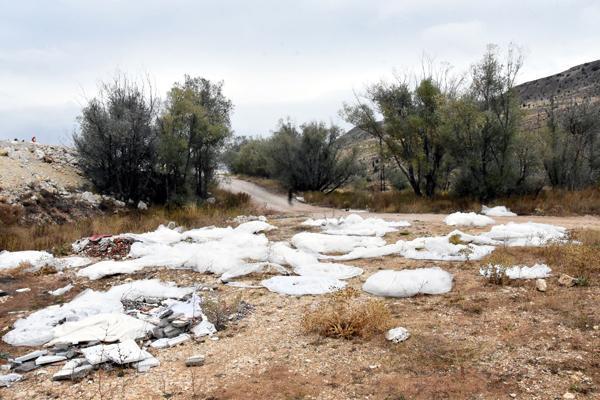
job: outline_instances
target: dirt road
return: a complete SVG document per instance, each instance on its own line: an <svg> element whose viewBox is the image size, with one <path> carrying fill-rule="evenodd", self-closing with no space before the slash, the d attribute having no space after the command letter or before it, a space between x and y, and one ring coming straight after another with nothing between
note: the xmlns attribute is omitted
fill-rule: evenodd
<svg viewBox="0 0 600 400"><path fill-rule="evenodd" d="M260 186L250 182L231 177L222 177L221 182L221 187L232 192L243 192L248 193L256 204L277 212L308 215L312 217L328 217L346 215L357 211L347 211L338 209L309 205L294 200L293 205L289 204L286 196L271 192ZM497 223L516 222L524 222L528 221L558 225L571 229L600 229L600 217L594 216L570 216L566 217L546 216L532 216L505 217L494 217ZM429 213L423 214L377 213L364 211L360 211L364 217L379 217L394 220L421 221L442 224L446 214L433 214Z"/></svg>

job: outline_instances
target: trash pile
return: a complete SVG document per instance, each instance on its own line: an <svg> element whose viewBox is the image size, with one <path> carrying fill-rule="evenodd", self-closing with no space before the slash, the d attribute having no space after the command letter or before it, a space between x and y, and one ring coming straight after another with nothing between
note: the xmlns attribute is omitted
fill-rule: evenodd
<svg viewBox="0 0 600 400"><path fill-rule="evenodd" d="M72 244L72 248L75 253L81 255L88 257L98 257L114 259L122 259L127 256L134 241L130 238L124 237L114 237L111 235L95 235L90 237L81 239Z"/></svg>
<svg viewBox="0 0 600 400"><path fill-rule="evenodd" d="M44 348L9 360L9 372L21 374L49 365L65 362L61 370L52 376L53 380L80 379L102 364L104 368L116 365L135 368L139 372L145 372L161 363L148 351L172 347L193 339L200 340L207 336L212 336L218 331L202 310L203 300L193 287L178 287L171 283L166 283L156 280L140 280L113 287L104 293L87 289L67 304L49 306L15 322L13 330L4 335L3 340L15 346L44 346ZM241 319L251 310L251 306L242 302L234 314L223 317L230 320Z"/></svg>

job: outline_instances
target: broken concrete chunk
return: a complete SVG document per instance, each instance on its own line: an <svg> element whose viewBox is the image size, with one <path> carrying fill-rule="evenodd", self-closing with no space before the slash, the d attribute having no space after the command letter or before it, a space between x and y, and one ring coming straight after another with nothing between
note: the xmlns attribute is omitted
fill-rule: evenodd
<svg viewBox="0 0 600 400"><path fill-rule="evenodd" d="M0 387L9 387L14 383L19 381L22 379L22 375L14 373L9 374L5 375L0 375Z"/></svg>
<svg viewBox="0 0 600 400"><path fill-rule="evenodd" d="M45 365L54 363L66 360L67 359L65 356L49 355L45 355L47 356L42 356L36 359L35 364L38 365Z"/></svg>
<svg viewBox="0 0 600 400"><path fill-rule="evenodd" d="M161 327L156 327L152 329L152 334L155 338L160 339L165 337L164 329L160 328Z"/></svg>
<svg viewBox="0 0 600 400"><path fill-rule="evenodd" d="M160 361L156 358L155 357L151 357L146 359L139 362L133 364L133 365L137 370L139 372L146 372L151 368L156 367L160 365Z"/></svg>
<svg viewBox="0 0 600 400"><path fill-rule="evenodd" d="M546 292L547 288L547 283L545 279L537 279L536 282L536 289L541 292Z"/></svg>
<svg viewBox="0 0 600 400"><path fill-rule="evenodd" d="M47 354L49 352L46 350L37 350L19 357L15 358L15 362L19 363L23 363L23 362L36 359Z"/></svg>
<svg viewBox="0 0 600 400"><path fill-rule="evenodd" d="M179 319L172 321L171 324L174 327L182 329L182 328L186 328L190 326L191 326L192 321L191 320L183 319Z"/></svg>
<svg viewBox="0 0 600 400"><path fill-rule="evenodd" d="M182 334L178 336L173 338L165 338L159 339L151 343L150 345L152 348L156 348L160 349L170 347L172 347L189 340L191 339L191 336L187 334Z"/></svg>
<svg viewBox="0 0 600 400"><path fill-rule="evenodd" d="M169 308L163 311L157 316L158 318L163 319L168 317L173 314L173 310Z"/></svg>
<svg viewBox="0 0 600 400"><path fill-rule="evenodd" d="M204 365L205 359L206 358L202 355L194 355L196 356L189 357L186 361L185 363L187 367L201 366Z"/></svg>
<svg viewBox="0 0 600 400"><path fill-rule="evenodd" d="M181 334L182 333L181 330L173 326L168 326L164 328L164 335L168 338L172 338L177 336Z"/></svg>
<svg viewBox="0 0 600 400"><path fill-rule="evenodd" d="M40 367L40 366L36 364L34 360L31 360L16 366L14 369L15 372L22 373L28 372Z"/></svg>

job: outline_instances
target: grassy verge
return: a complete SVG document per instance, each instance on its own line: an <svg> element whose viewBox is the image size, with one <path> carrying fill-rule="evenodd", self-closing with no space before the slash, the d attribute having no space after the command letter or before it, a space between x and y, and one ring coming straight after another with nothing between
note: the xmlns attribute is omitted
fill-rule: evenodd
<svg viewBox="0 0 600 400"><path fill-rule="evenodd" d="M145 211L132 211L128 213L99 216L70 223L60 224L50 224L30 226L10 225L0 225L0 250L16 251L21 250L50 250L57 254L64 254L70 250L70 244L80 238L89 236L93 234L116 234L126 232L142 233L156 229L158 225L173 221L182 226L189 228L211 225L223 224L227 219L243 214L259 213L259 211L251 205L248 194L233 194L222 191L215 191L216 200L215 204L191 205L179 208L153 207Z"/></svg>
<svg viewBox="0 0 600 400"><path fill-rule="evenodd" d="M449 213L457 211L471 211L480 212L482 203L476 200L467 198L458 198L446 195L440 195L432 199L418 197L410 192L391 191L387 192L355 191L338 191L328 194L317 192L304 192L304 197L307 202L316 205L338 208L368 209L377 212L418 213ZM505 205L518 214L529 215L553 215L557 216L574 215L600 215L600 188L577 191L570 191L558 190L544 191L537 195L531 195L515 196L496 200L486 205Z"/></svg>

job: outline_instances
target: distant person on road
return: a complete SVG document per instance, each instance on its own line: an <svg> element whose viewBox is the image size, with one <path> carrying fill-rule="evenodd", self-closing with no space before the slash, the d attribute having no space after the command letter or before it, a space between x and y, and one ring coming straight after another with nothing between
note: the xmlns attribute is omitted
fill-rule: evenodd
<svg viewBox="0 0 600 400"><path fill-rule="evenodd" d="M288 192L288 201L289 205L292 205L293 197L293 190L290 188Z"/></svg>
<svg viewBox="0 0 600 400"><path fill-rule="evenodd" d="M36 136L33 136L31 139L32 144L33 143L36 143Z"/></svg>

